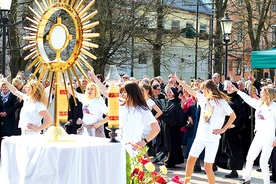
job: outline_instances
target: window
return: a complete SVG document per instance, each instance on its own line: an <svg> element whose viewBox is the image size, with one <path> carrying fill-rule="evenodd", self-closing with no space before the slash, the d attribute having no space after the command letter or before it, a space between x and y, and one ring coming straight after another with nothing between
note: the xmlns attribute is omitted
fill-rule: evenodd
<svg viewBox="0 0 276 184"><path fill-rule="evenodd" d="M243 4L243 0L237 0L237 4L238 6L242 6Z"/></svg>
<svg viewBox="0 0 276 184"><path fill-rule="evenodd" d="M203 24L200 24L200 31L199 38L202 39L208 39L207 29L207 25Z"/></svg>
<svg viewBox="0 0 276 184"><path fill-rule="evenodd" d="M275 44L276 40L276 25L272 25L271 28L272 28L271 33L271 40L272 44Z"/></svg>
<svg viewBox="0 0 276 184"><path fill-rule="evenodd" d="M242 21L240 21L236 23L236 38L238 42L243 42L244 40L244 31L242 30L244 30Z"/></svg>
<svg viewBox="0 0 276 184"><path fill-rule="evenodd" d="M242 60L243 59L239 58L237 59L236 60L236 75L241 75L242 67Z"/></svg>
<svg viewBox="0 0 276 184"><path fill-rule="evenodd" d="M207 26L204 24L200 24L200 31L204 31L207 32Z"/></svg>
<svg viewBox="0 0 276 184"><path fill-rule="evenodd" d="M193 23L186 23L186 27L193 27Z"/></svg>
<svg viewBox="0 0 276 184"><path fill-rule="evenodd" d="M147 64L147 58L145 52L143 52L139 54L138 59L138 64Z"/></svg>
<svg viewBox="0 0 276 184"><path fill-rule="evenodd" d="M229 60L228 63L228 70L231 71L233 70L233 64L232 60Z"/></svg>
<svg viewBox="0 0 276 184"><path fill-rule="evenodd" d="M186 0L182 0L182 6L188 6L189 4L190 3Z"/></svg>
<svg viewBox="0 0 276 184"><path fill-rule="evenodd" d="M258 1L257 3L256 1L255 8L256 10L260 12L261 12L262 4L262 2Z"/></svg>
<svg viewBox="0 0 276 184"><path fill-rule="evenodd" d="M276 0L273 0L272 3L272 8L271 8L273 12L276 12Z"/></svg>
<svg viewBox="0 0 276 184"><path fill-rule="evenodd" d="M149 26L149 19L145 17L143 21L140 23L140 27L143 28L148 28Z"/></svg>
<svg viewBox="0 0 276 184"><path fill-rule="evenodd" d="M171 24L172 29L179 29L180 27L180 21L178 20L172 20L172 26Z"/></svg>

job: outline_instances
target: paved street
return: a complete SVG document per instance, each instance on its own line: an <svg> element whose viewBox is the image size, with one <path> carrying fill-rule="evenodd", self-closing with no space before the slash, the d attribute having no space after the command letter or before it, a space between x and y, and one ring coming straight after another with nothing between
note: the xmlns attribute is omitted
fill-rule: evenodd
<svg viewBox="0 0 276 184"><path fill-rule="evenodd" d="M241 179L241 175L242 173L243 172L239 171L239 178L237 179L228 179L224 178L224 175L229 174L229 170L218 168L218 171L215 172L216 178L216 183L219 184L234 184L238 183L239 179ZM184 175L185 174L184 167L185 164L181 164L183 165L178 165L177 167L172 169L168 169L167 179L168 178L172 178L172 176L177 175L183 180L180 181L183 181ZM192 177L191 184L207 184L207 177L203 170L202 172L198 173L194 173ZM252 172L252 177L251 184L261 184L263 183L261 177L261 172L257 172L256 169L259 167L254 167L253 171ZM1 184L6 184L2 179L1 181L2 170L5 169L1 167L1 161L0 163L0 178Z"/></svg>
<svg viewBox="0 0 276 184"><path fill-rule="evenodd" d="M238 171L239 175L239 178L234 179L230 179L224 178L224 175L231 173L229 172L231 171L219 168L218 167L218 171L215 172L216 178L216 183L219 184L236 184L242 177L242 171ZM203 169L200 173L195 173L192 175L191 184L208 184L207 179L207 177ZM181 164L183 165L178 165L178 167L171 169L168 170L168 178L170 178L174 175L179 175L182 180L181 180L183 183L184 174L185 176L184 165L186 164ZM259 167L254 166L254 167L252 171L252 175L251 184L260 184L264 183L262 181L261 172L257 172L256 169Z"/></svg>

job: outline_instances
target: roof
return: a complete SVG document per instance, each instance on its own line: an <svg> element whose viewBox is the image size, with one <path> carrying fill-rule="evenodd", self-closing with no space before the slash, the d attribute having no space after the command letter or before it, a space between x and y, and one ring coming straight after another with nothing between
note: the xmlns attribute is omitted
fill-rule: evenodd
<svg viewBox="0 0 276 184"><path fill-rule="evenodd" d="M166 3L171 6L178 9L192 12L196 12L197 8L197 0L167 0L167 2ZM214 15L213 14L212 10L208 7L207 6L202 0L198 0L199 6L199 13L210 15Z"/></svg>

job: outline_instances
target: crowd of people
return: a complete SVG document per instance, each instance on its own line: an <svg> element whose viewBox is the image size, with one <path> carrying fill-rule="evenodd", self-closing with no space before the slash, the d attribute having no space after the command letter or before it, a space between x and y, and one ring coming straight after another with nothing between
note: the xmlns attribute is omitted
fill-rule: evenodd
<svg viewBox="0 0 276 184"><path fill-rule="evenodd" d="M125 147L129 152L135 154L138 148L132 145L148 146L148 154L156 164L164 164L169 168L183 163L187 159L186 165L185 184L189 183L193 172L201 172L201 161L202 159L209 184L215 184L214 171L219 167L229 169L230 173L224 178L238 178L238 171L245 167L242 179L239 183L244 184L250 183L250 177L253 164L258 163L263 174L263 183L267 184L276 180L276 143L275 139L276 117L276 82L269 79L256 80L253 76L249 75L248 79L242 79L238 81L225 80L222 84L220 74L216 73L209 80L197 79L192 80L187 83L175 75L169 75L166 85L161 75L150 79L146 74L140 81L126 74L121 76L122 82L120 86L119 124L118 139L126 143L130 142L135 143ZM1 76L0 123L1 141L4 136L39 134L53 123L53 114L49 109L48 95L45 90L47 83L39 81L33 76L26 80L24 74L20 73L10 82L5 78ZM89 79L81 76L79 82L73 79L73 88L68 86L69 97L68 121L64 126L68 134L75 134L99 137L109 137L109 132L106 127L108 118L107 90L108 86L101 75L88 71ZM272 177L268 171L272 169Z"/></svg>

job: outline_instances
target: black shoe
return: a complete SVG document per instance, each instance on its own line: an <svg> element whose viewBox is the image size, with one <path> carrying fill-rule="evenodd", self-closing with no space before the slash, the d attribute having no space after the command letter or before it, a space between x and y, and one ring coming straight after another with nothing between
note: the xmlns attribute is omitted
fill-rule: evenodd
<svg viewBox="0 0 276 184"><path fill-rule="evenodd" d="M194 172L197 173L201 172L202 171L200 166L194 166Z"/></svg>
<svg viewBox="0 0 276 184"><path fill-rule="evenodd" d="M238 184L250 184L250 180L246 181L243 179L241 179Z"/></svg>
<svg viewBox="0 0 276 184"><path fill-rule="evenodd" d="M230 174L226 175L225 174L225 178L238 178L238 173L235 173L231 172Z"/></svg>
<svg viewBox="0 0 276 184"><path fill-rule="evenodd" d="M272 176L270 176L270 181L275 182L276 182L276 178Z"/></svg>
<svg viewBox="0 0 276 184"><path fill-rule="evenodd" d="M173 164L165 164L166 168L175 168L175 165Z"/></svg>
<svg viewBox="0 0 276 184"><path fill-rule="evenodd" d="M218 170L217 166L216 166L214 163L212 168L214 172Z"/></svg>
<svg viewBox="0 0 276 184"><path fill-rule="evenodd" d="M258 172L261 172L261 168L259 168L255 170Z"/></svg>
<svg viewBox="0 0 276 184"><path fill-rule="evenodd" d="M152 163L156 163L159 162L158 158L156 157L152 158L151 161Z"/></svg>

